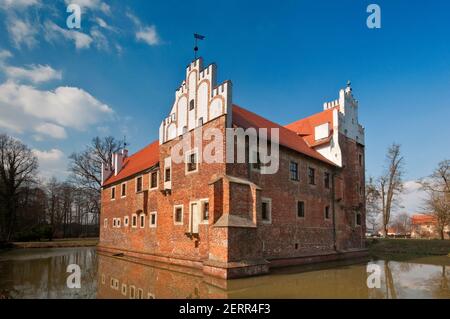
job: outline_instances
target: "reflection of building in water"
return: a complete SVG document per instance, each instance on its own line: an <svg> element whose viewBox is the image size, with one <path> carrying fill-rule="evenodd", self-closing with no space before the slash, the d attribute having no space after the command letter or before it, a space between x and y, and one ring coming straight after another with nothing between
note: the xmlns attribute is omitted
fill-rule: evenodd
<svg viewBox="0 0 450 319"><path fill-rule="evenodd" d="M206 274L222 278L233 278L267 273L270 267L341 259L363 254L365 227L365 132L358 119L359 107L350 85L340 90L338 99L324 104L321 112L282 126L234 104L231 81L217 84L216 65L203 66L203 59L197 59L187 66L185 79L175 93L175 101L167 117L162 121L159 132L159 139L131 156L124 150L112 155L112 164L105 163L102 170L101 221L99 249L110 254L122 253L126 256L199 268ZM248 141L258 142L258 136L238 138L227 136L227 132L266 130L269 146L265 137L259 136L259 147L281 146L278 154L268 156L274 163L267 163L265 150L258 149ZM280 168L273 174L264 174L264 165ZM245 153L240 157L233 149L242 149ZM282 105L273 105L274 109L282 110ZM187 150L179 150L183 144L187 145ZM231 163L224 161L232 157Z"/></svg>
<svg viewBox="0 0 450 319"><path fill-rule="evenodd" d="M161 264L151 263L143 264L141 260L136 259L131 261L99 254L98 273L98 287L97 298L158 299L233 298L369 298L369 291L366 285L367 275L365 265L347 266L342 263L322 264L318 266L306 266L277 270L274 274L233 280L227 280L204 276L201 271L183 267L175 267L165 263Z"/></svg>

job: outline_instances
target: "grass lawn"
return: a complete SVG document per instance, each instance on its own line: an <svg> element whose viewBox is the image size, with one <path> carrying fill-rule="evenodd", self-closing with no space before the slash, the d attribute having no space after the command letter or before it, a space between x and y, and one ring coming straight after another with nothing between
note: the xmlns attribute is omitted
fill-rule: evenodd
<svg viewBox="0 0 450 319"><path fill-rule="evenodd" d="M430 240L424 239L392 239L376 238L374 239L367 239L367 247L371 255L377 256L380 255L392 255L417 256L440 255L450 255L450 240L438 240L434 239Z"/></svg>

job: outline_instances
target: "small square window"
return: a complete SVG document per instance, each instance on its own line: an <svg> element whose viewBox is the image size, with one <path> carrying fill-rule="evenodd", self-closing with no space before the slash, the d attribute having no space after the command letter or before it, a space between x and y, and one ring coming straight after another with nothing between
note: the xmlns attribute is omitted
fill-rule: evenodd
<svg viewBox="0 0 450 319"><path fill-rule="evenodd" d="M297 217L302 218L306 217L305 216L305 202L301 201L298 201L297 204Z"/></svg>
<svg viewBox="0 0 450 319"><path fill-rule="evenodd" d="M136 192L141 192L143 187L143 180L142 176L141 176L137 178L136 181Z"/></svg>
<svg viewBox="0 0 450 319"><path fill-rule="evenodd" d="M310 167L308 169L308 176L309 184L311 185L315 185L315 169Z"/></svg>

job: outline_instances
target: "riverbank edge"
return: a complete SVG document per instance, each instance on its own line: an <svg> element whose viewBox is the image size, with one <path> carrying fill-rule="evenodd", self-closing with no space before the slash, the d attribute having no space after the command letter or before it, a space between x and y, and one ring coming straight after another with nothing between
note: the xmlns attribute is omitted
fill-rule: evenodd
<svg viewBox="0 0 450 319"><path fill-rule="evenodd" d="M41 242L13 242L4 244L0 247L0 251L7 250L15 249L44 248L64 248L87 247L93 247L97 246L99 241L98 238L89 238L87 239L69 239L57 240Z"/></svg>
<svg viewBox="0 0 450 319"><path fill-rule="evenodd" d="M375 257L375 258L380 256L385 257L392 257L406 259L418 257L435 256L450 256L450 240L422 239L399 239L375 238L375 239L366 239L366 246L369 252L370 256Z"/></svg>

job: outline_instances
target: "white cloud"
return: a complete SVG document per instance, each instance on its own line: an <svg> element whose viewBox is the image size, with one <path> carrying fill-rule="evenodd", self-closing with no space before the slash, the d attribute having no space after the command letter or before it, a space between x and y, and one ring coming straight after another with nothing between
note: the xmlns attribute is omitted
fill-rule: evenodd
<svg viewBox="0 0 450 319"><path fill-rule="evenodd" d="M160 41L158 34L157 34L155 26L151 25L153 26L145 27L136 33L136 38L138 41L142 41L146 43L151 46L157 45L161 42Z"/></svg>
<svg viewBox="0 0 450 319"><path fill-rule="evenodd" d="M152 46L160 44L160 38L158 34L154 25L146 26L139 20L139 18L134 15L130 12L126 12L126 16L132 21L136 28L136 34L135 32L136 40L140 41Z"/></svg>
<svg viewBox="0 0 450 319"><path fill-rule="evenodd" d="M57 139L65 139L67 136L66 132L64 127L51 123L41 123L43 124L38 124L35 128L36 132L41 134L47 136Z"/></svg>
<svg viewBox="0 0 450 319"><path fill-rule="evenodd" d="M404 184L404 192L400 196L400 203L403 207L397 210L400 211L404 211L411 215L414 214L423 212L424 208L424 201L426 198L426 193L421 189L421 185L415 181L406 181Z"/></svg>
<svg viewBox="0 0 450 319"><path fill-rule="evenodd" d="M20 49L24 45L29 48L34 47L37 43L36 37L38 33L38 27L34 25L27 20L22 20L16 17L9 17L6 22L7 26L8 32L13 42L15 47Z"/></svg>
<svg viewBox="0 0 450 319"><path fill-rule="evenodd" d="M0 0L0 8L9 9L24 9L30 7L28 6L38 5L40 4L40 0Z"/></svg>
<svg viewBox="0 0 450 319"><path fill-rule="evenodd" d="M112 118L114 114L113 110L107 105L102 103L84 90L74 87L59 87L52 91L41 90L29 85L21 85L12 81L8 81L0 85L0 127L18 133L29 132L38 133L38 138L44 134L50 137L57 138L64 138L66 135L64 128L72 128L78 130L84 130L89 126L103 122Z"/></svg>
<svg viewBox="0 0 450 319"><path fill-rule="evenodd" d="M100 50L109 51L109 44L108 40L103 34L97 27L93 27L90 32L90 34L97 49Z"/></svg>
<svg viewBox="0 0 450 319"><path fill-rule="evenodd" d="M68 175L67 168L67 159L65 155L61 150L57 149L52 149L48 151L44 151L36 149L32 149L33 152L37 158L39 163L39 172L41 176L45 178L56 177L64 177Z"/></svg>
<svg viewBox="0 0 450 319"><path fill-rule="evenodd" d="M10 57L12 57L12 55L10 51L5 50L1 50L0 53L0 63L4 62L2 61Z"/></svg>
<svg viewBox="0 0 450 319"><path fill-rule="evenodd" d="M107 30L113 32L117 33L118 32L117 28L114 27L108 24L106 21L99 17L97 17L94 21L102 28Z"/></svg>
<svg viewBox="0 0 450 319"><path fill-rule="evenodd" d="M73 30L67 30L60 27L52 22L48 21L45 23L46 37L47 41L53 41L58 39L58 38L62 37L67 40L73 41L77 49L85 49L89 48L93 40L90 36L81 32Z"/></svg>
<svg viewBox="0 0 450 319"><path fill-rule="evenodd" d="M40 83L47 82L53 80L62 80L62 72L54 69L48 65L30 65L32 66L24 67L4 66L3 69L8 78L12 79L25 80L29 81L33 83Z"/></svg>
<svg viewBox="0 0 450 319"><path fill-rule="evenodd" d="M109 15L111 13L111 9L109 5L104 2L100 0L65 0L66 5L71 4L77 4L82 8L86 8L92 10L99 10L105 14Z"/></svg>

